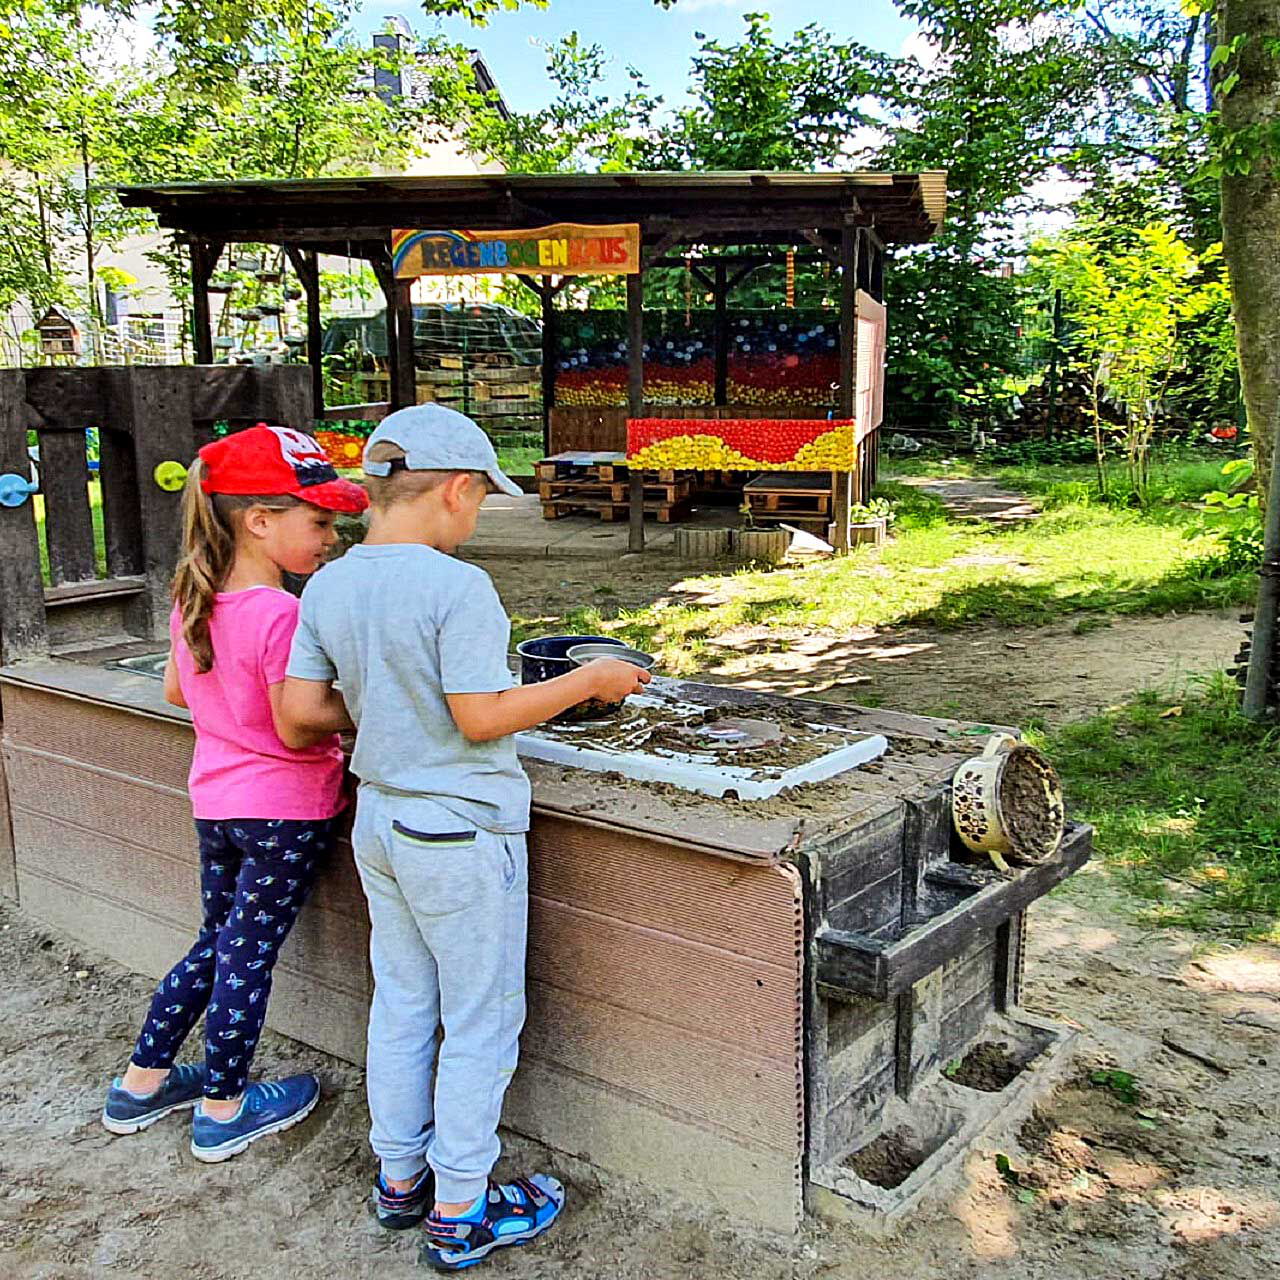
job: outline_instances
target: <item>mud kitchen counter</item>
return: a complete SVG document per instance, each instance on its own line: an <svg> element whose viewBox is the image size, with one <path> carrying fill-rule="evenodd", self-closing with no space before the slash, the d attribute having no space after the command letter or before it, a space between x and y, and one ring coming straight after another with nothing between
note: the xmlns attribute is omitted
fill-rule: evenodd
<svg viewBox="0 0 1280 1280"><path fill-rule="evenodd" d="M1061 1031L1017 1012L1025 908L1088 859L1090 830L1072 825L1050 861L1005 877L954 854L948 783L958 764L982 746L982 730L955 722L778 698L729 688L656 681L667 697L741 716L793 720L886 738L888 754L849 772L763 800L713 799L671 785L529 759L533 790L528 1025L504 1123L613 1172L771 1228L792 1229L806 1207L847 1208L888 1221L927 1190L987 1123L1025 1100L1062 1043ZM129 966L154 977L165 971L198 923L197 861L184 785L192 743L187 715L163 703L159 681L105 664L125 652L31 662L0 671L5 755L20 900L25 910ZM369 986L366 908L347 846L332 862L281 956L269 1019L274 1028L353 1061L361 1060ZM986 1092L957 1083L947 1065L998 1045L1014 1081Z"/></svg>

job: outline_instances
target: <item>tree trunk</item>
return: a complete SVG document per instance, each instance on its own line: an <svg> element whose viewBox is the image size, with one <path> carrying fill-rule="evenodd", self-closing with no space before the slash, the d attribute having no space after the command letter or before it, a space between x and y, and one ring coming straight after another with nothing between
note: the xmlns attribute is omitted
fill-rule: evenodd
<svg viewBox="0 0 1280 1280"><path fill-rule="evenodd" d="M1276 438L1280 415L1280 253L1280 155L1268 140L1280 125L1280 10L1273 0L1219 0L1217 43L1228 46L1239 37L1242 44L1227 66L1237 78L1231 92L1217 94L1228 160L1222 181L1222 216L1225 258L1230 273L1241 381L1254 455L1255 471L1265 512L1263 563L1244 704L1245 713L1260 718L1269 705L1280 581L1275 570L1280 556L1280 493L1276 493ZM1229 163L1239 154L1254 156L1251 164ZM1259 146L1240 145L1253 139Z"/></svg>
<svg viewBox="0 0 1280 1280"><path fill-rule="evenodd" d="M1255 474L1265 502L1280 408L1280 204L1279 157L1265 147L1246 174L1225 173L1222 182L1222 213L1224 252L1230 274L1242 387L1254 453ZM1273 0L1220 0L1218 44L1229 44L1236 36L1244 36L1243 46L1231 65L1241 77L1231 92L1218 100L1224 129L1229 136L1244 131L1263 133L1280 127L1280 58L1275 51L1280 40L1280 9Z"/></svg>

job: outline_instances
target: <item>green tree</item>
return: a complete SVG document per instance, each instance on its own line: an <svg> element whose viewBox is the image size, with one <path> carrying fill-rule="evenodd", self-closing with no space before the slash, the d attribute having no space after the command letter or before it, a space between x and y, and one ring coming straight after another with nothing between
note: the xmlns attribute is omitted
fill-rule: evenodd
<svg viewBox="0 0 1280 1280"><path fill-rule="evenodd" d="M1181 339L1183 326L1208 313L1227 316L1227 286L1215 269L1222 246L1212 246L1200 256L1167 225L1156 223L1138 229L1124 242L1090 238L1085 228L1074 229L1036 248L1036 264L1065 293L1074 323L1074 342L1089 371L1099 489L1105 495L1109 487L1107 463L1109 426L1101 410L1104 395L1123 411L1123 424L1117 431L1122 444L1129 491L1144 502L1148 491L1150 443L1173 377L1188 353Z"/></svg>
<svg viewBox="0 0 1280 1280"><path fill-rule="evenodd" d="M866 149L855 142L859 129L881 123L859 105L886 74L891 62L856 42L841 42L815 23L804 27L787 40L776 40L767 13L744 14L746 30L740 40L729 44L699 35L700 46L692 61L690 95L693 101L660 129L644 156L647 168L718 170L802 170L844 167L866 159Z"/></svg>

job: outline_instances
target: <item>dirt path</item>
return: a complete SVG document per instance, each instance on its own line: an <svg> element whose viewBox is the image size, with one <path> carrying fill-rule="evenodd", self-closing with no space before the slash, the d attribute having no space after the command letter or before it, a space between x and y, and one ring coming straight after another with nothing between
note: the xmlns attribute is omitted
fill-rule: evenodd
<svg viewBox="0 0 1280 1280"><path fill-rule="evenodd" d="M921 626L860 629L841 633L742 625L705 642L703 677L781 693L1022 726L1037 722L1053 725L1111 705L1142 689L1178 689L1189 676L1225 665L1234 657L1243 634L1236 609L1157 617L1083 615L1036 627L974 626L947 631ZM683 582L687 567L663 559L580 561L485 559L508 611L527 621L555 626L571 608L595 605L605 612L693 598ZM1026 498L984 478L920 477L902 481L939 497L956 519L1008 522L1034 519L1039 513Z"/></svg>
<svg viewBox="0 0 1280 1280"><path fill-rule="evenodd" d="M742 628L710 646L719 659L710 671L715 679L777 692L890 707L899 710L1023 726L1036 720L1053 725L1114 704L1142 689L1179 689L1189 676L1224 665L1234 656L1242 636L1237 610L1176 616L1118 618L1099 627L1094 617L1033 628L978 627L945 633L919 627L871 631L842 636L809 635L779 644L778 634Z"/></svg>
<svg viewBox="0 0 1280 1280"><path fill-rule="evenodd" d="M1280 952L1258 948L1208 955L1187 935L1141 933L1113 912L1101 875L1093 872L1036 910L1026 1000L1031 1009L1072 1021L1082 1029L1079 1057L1065 1085L1044 1099L1031 1123L974 1151L960 1183L889 1242L816 1223L794 1240L746 1240L691 1210L671 1210L623 1185L606 1185L587 1164L509 1143L511 1157L549 1167L566 1180L571 1200L563 1224L537 1245L492 1263L492 1274L537 1280L864 1280L869 1273L887 1280L1004 1280L1257 1280L1280 1269L1280 1079L1275 1070L1280 1022ZM97 1121L104 1083L121 1065L149 991L146 983L29 925L13 907L0 904L0 1053L5 1063L0 1126L0 1273L8 1280L394 1280L418 1276L412 1239L379 1231L363 1203L372 1173L360 1071L268 1033L259 1056L263 1073L303 1068L320 1072L326 1096L312 1120L222 1166L201 1166L187 1153L188 1122L174 1117L133 1138L111 1138ZM1134 1076L1137 1101L1125 1101L1089 1078L1103 1068L1120 1069ZM1021 1186L1010 1186L996 1169L996 1151L1007 1153ZM1185 1056L1189 1051L1214 1058L1216 1070Z"/></svg>
<svg viewBox="0 0 1280 1280"><path fill-rule="evenodd" d="M902 484L913 487L940 499L953 519L1005 523L1033 520L1040 512L1025 496L1006 489L994 480L983 478L954 478L944 477L907 477L900 480Z"/></svg>
<svg viewBox="0 0 1280 1280"><path fill-rule="evenodd" d="M1111 705L1139 689L1177 687L1189 675L1222 666L1235 655L1242 633L1236 609L1160 617L1068 618L1044 627L974 626L947 632L925 627L866 628L842 633L791 631L760 626L740 626L706 643L702 678L790 694L892 707L899 710L1021 725L1038 720L1053 724ZM488 560L484 563L511 614L553 628L570 608L595 605L607 612L684 598L681 565L540 560Z"/></svg>

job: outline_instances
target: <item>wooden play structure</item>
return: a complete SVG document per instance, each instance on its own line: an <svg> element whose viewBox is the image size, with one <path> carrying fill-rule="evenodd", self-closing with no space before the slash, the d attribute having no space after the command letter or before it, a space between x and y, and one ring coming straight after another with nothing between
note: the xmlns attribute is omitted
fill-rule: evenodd
<svg viewBox="0 0 1280 1280"><path fill-rule="evenodd" d="M857 706L834 706L687 682L655 681L651 687L714 727L735 716L878 745L874 766L835 769L801 795L752 800L732 773L716 796L648 784L624 751L606 773L565 766L521 743L533 787L528 1022L504 1123L606 1171L736 1221L791 1232L807 1210L855 1214L883 1226L941 1187L988 1125L1026 1109L1062 1059L1068 1032L1018 1009L1026 908L1089 858L1090 829L1071 823L1052 855L1005 876L965 855L951 827L952 778L990 729ZM176 556L181 464L221 421L232 428L266 417L300 427L313 419L305 368L223 368L0 371L0 728L0 889L27 912L123 965L155 977L166 970L199 922L198 865L185 786L193 740L188 714L164 702L159 678L167 642L167 587ZM367 913L349 847L339 847L282 953L269 1015L274 1028L353 1062L362 1060L370 986ZM993 1045L1008 1059L1008 1083L986 1091L955 1082L945 1068ZM84 430L95 426L102 440L99 518L88 498ZM45 536L25 476L28 428L40 440ZM878 1173L877 1143L912 1154L893 1179Z"/></svg>
<svg viewBox="0 0 1280 1280"><path fill-rule="evenodd" d="M541 299L544 452L639 453L645 441L629 439L638 420L681 417L691 421L690 439L723 440L719 422L767 419L776 434L817 420L839 423L835 465L790 468L828 477L830 529L838 547L846 545L849 505L867 498L876 475L884 340L883 282L887 247L928 241L945 218L946 173L640 173L402 177L165 185L125 189L124 204L149 207L191 246L197 360L212 360L207 286L220 252L233 241L283 246L306 291L313 401L321 406L318 255L339 254L368 260L388 300L388 403L327 407L328 417L373 419L418 399L412 311L412 282L418 275L508 271L523 280ZM752 380L736 371L729 323L731 294L759 267L798 260L826 264L839 300L830 343L832 374L823 385L784 370L768 406L751 402ZM646 389L667 373L655 356L646 361L645 273L661 268L684 268L712 298L712 320L704 388L695 404L650 399ZM581 273L625 275L627 299L615 404L581 391L579 371L564 371L559 336L567 287ZM627 506L632 550L643 548L648 466L631 466ZM754 475L784 469L765 458L744 454Z"/></svg>

